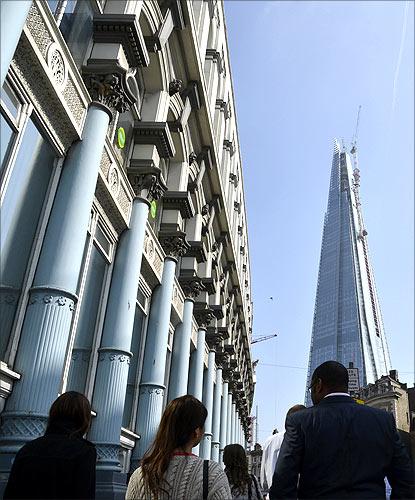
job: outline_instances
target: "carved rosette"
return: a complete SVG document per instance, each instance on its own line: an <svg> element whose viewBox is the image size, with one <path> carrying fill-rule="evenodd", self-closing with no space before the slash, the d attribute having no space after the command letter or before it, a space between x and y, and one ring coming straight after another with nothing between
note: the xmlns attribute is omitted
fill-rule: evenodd
<svg viewBox="0 0 415 500"><path fill-rule="evenodd" d="M128 176L132 187L136 196L140 196L150 201L157 200L161 198L167 189L167 186L164 181L160 169L155 168L150 171L141 172L129 167L128 172Z"/></svg>
<svg viewBox="0 0 415 500"><path fill-rule="evenodd" d="M181 287L184 293L186 298L196 299L200 292L205 289L201 280L197 278L192 278L194 279L186 280L180 280Z"/></svg>
<svg viewBox="0 0 415 500"><path fill-rule="evenodd" d="M102 73L98 71L95 72L87 67L83 72L83 76L85 84L93 101L100 103L120 113L127 111L136 100L136 96L130 91L126 81L126 73L116 72Z"/></svg>
<svg viewBox="0 0 415 500"><path fill-rule="evenodd" d="M215 316L214 315L213 311L210 309L205 309L201 310L195 310L194 315L197 322L200 328L205 328L205 330Z"/></svg>
<svg viewBox="0 0 415 500"><path fill-rule="evenodd" d="M159 237L160 242L167 256L177 258L185 255L190 247L189 243L186 240L186 234L180 231L178 232L168 234L160 232Z"/></svg>

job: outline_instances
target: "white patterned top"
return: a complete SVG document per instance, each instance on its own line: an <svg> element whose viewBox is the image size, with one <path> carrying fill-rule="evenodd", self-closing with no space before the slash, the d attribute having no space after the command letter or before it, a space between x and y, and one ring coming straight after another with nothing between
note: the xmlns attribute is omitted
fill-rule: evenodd
<svg viewBox="0 0 415 500"><path fill-rule="evenodd" d="M179 500L202 500L203 496L203 459L196 456L180 456L173 456L166 472L165 477L167 482L165 488L167 492L162 492L156 497L148 491L143 482L141 468L139 468L133 473L129 482L126 494L126 500L166 500L170 499ZM219 464L213 461L209 461L208 474L208 500L228 500L232 498L227 477Z"/></svg>

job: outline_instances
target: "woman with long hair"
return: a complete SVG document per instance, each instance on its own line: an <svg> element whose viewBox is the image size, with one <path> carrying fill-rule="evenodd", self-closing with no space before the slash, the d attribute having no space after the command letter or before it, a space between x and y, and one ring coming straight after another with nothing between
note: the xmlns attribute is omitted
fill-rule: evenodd
<svg viewBox="0 0 415 500"><path fill-rule="evenodd" d="M46 431L43 436L25 444L16 455L4 494L4 499L88 499L95 498L95 476L96 454L95 446L83 437L89 429L91 421L91 407L87 397L75 391L69 391L58 397L50 408Z"/></svg>
<svg viewBox="0 0 415 500"><path fill-rule="evenodd" d="M192 448L200 442L204 432L204 426L207 415L207 410L201 402L192 396L186 395L170 401L164 412L154 441L142 459L141 465L131 476L126 495L126 500L136 500L140 499L157 500L171 499L178 500L229 500L231 495L227 478L220 466L215 462L209 460L205 461L192 453Z"/></svg>
<svg viewBox="0 0 415 500"><path fill-rule="evenodd" d="M257 478L253 474L249 474L246 454L244 448L238 444L231 444L224 447L223 459L225 467L225 472L228 478L231 489L232 499L245 500L262 500L263 498Z"/></svg>

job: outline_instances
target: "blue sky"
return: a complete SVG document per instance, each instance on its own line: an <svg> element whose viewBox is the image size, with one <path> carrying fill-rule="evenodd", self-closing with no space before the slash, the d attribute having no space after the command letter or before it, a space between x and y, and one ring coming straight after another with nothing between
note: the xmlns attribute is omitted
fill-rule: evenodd
<svg viewBox="0 0 415 500"><path fill-rule="evenodd" d="M246 193L254 307L254 336L278 332L277 338L253 346L253 359L259 359L255 400L259 407L259 442L263 441L274 427L282 428L287 409L295 403L303 402L324 214L327 201L333 142L334 137L342 138L349 144L354 131L358 106L362 105L358 142L361 176L361 196L371 255L393 366L398 370L401 380L412 385L414 378L414 177L414 74L413 57L414 47L414 2L308 2L246 1L227 0L225 4L228 37Z"/></svg>

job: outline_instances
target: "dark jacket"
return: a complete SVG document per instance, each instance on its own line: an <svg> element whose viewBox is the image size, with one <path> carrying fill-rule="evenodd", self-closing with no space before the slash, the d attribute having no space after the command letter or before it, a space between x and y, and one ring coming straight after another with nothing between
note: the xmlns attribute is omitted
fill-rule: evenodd
<svg viewBox="0 0 415 500"><path fill-rule="evenodd" d="M287 418L285 435L277 463L270 492L270 498L316 498L347 499L385 498L385 488L384 477L386 476L392 488L391 498L413 498L413 479L409 458L397 432L393 416L385 411L355 403L352 398L345 396L331 396L324 399L316 406L297 412Z"/></svg>
<svg viewBox="0 0 415 500"><path fill-rule="evenodd" d="M48 429L45 435L28 443L22 447L16 455L4 494L4 499L90 499L95 498L95 476L96 454L95 445L80 437L70 437L71 429L69 425L61 425Z"/></svg>

